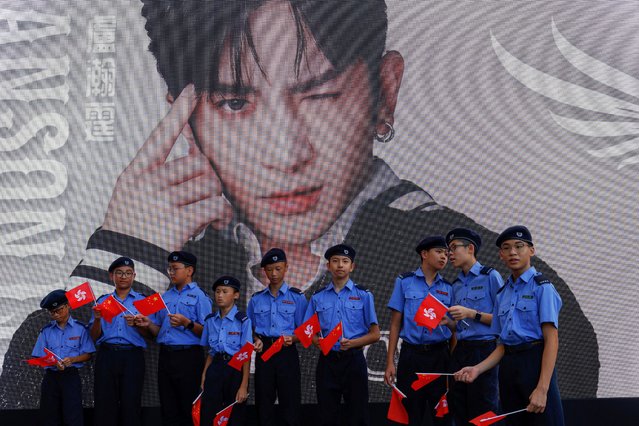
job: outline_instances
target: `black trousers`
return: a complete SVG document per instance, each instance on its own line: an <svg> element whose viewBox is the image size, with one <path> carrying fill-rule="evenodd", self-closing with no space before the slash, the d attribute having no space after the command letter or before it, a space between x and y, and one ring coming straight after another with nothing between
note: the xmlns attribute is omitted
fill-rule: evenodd
<svg viewBox="0 0 639 426"><path fill-rule="evenodd" d="M111 345L102 343L99 347L95 364L94 393L95 397L94 426L137 426L141 425L141 400L144 380L145 362L143 348L129 345Z"/></svg>
<svg viewBox="0 0 639 426"><path fill-rule="evenodd" d="M503 412L509 412L527 407L529 403L529 397L537 385L541 368L541 364L544 345L540 344L521 352L505 354L500 363L499 378L499 386ZM556 372L553 373L547 394L547 403L544 413L538 414L523 412L506 417L505 424L515 426L564 426L564 420L563 409L556 377Z"/></svg>
<svg viewBox="0 0 639 426"><path fill-rule="evenodd" d="M407 397L402 401L408 413L410 425L429 425L446 426L450 425L452 416L448 414L441 418L435 417L435 406L446 391L446 376L440 377L417 391L411 388L412 383L417 379L416 372L449 372L449 354L448 344L442 344L430 350L421 350L403 343L401 349L398 364L396 385Z"/></svg>
<svg viewBox="0 0 639 426"><path fill-rule="evenodd" d="M215 359L207 369L201 403L200 426L212 425L216 414L231 404L236 401L236 395L242 380L242 372L228 366L228 359ZM228 426L240 426L245 424L245 417L246 403L237 403L233 407Z"/></svg>
<svg viewBox="0 0 639 426"><path fill-rule="evenodd" d="M83 415L81 381L77 368L73 367L69 367L62 371L50 370L46 369L41 386L40 408L41 424L45 426L84 426Z"/></svg>
<svg viewBox="0 0 639 426"><path fill-rule="evenodd" d="M448 396L449 407L457 425L466 425L472 419L488 411L499 412L498 366L480 375L474 382L469 384L460 382L450 381L451 386ZM455 372L464 367L478 364L491 354L497 345L495 341L463 341L458 341L451 357L450 371Z"/></svg>
<svg viewBox="0 0 639 426"><path fill-rule="evenodd" d="M161 407L162 421L163 426L192 426L192 404L200 392L200 386L205 357L204 351L201 346L183 347L177 347L161 345L158 364L158 387Z"/></svg>
<svg viewBox="0 0 639 426"><path fill-rule="evenodd" d="M282 347L281 351L274 355L265 363L261 358L261 354L257 354L254 379L255 391L255 402L260 426L284 425L289 426L300 426L301 387L300 364L296 345ZM271 346L272 342L267 339L263 339L265 352ZM280 406L276 409L275 403L276 397Z"/></svg>
<svg viewBox="0 0 639 426"><path fill-rule="evenodd" d="M320 353L316 373L317 397L318 402L320 425L340 425L339 415L341 399L344 398L345 417L348 425L366 425L370 424L368 406L368 377L366 361L362 349L357 349L342 352L332 351L326 356Z"/></svg>

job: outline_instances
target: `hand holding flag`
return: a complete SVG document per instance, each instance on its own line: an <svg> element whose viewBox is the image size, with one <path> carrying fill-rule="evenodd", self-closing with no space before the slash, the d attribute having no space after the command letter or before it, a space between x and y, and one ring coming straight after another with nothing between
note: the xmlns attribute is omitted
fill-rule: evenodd
<svg viewBox="0 0 639 426"><path fill-rule="evenodd" d="M417 325L425 327L431 332L434 328L438 326L442 319L447 314L448 308L441 301L431 294L429 293L424 299L417 310L414 319Z"/></svg>
<svg viewBox="0 0 639 426"><path fill-rule="evenodd" d="M332 347L338 342L342 335L342 325L341 320L336 327L325 337L320 339L319 343L321 350L324 355L328 355Z"/></svg>
<svg viewBox="0 0 639 426"><path fill-rule="evenodd" d="M111 323L114 317L115 317L121 313L128 311L128 309L121 304L118 300L113 297L112 294L101 303L94 307L94 309L99 310L102 316L107 322Z"/></svg>
<svg viewBox="0 0 639 426"><path fill-rule="evenodd" d="M392 393L388 411L387 416L388 419L398 423L405 424L409 424L409 417L405 407L403 405L402 400L407 397L394 385L392 387Z"/></svg>
<svg viewBox="0 0 639 426"><path fill-rule="evenodd" d="M239 401L236 401L231 404L216 414L213 423L214 426L226 426L228 423L230 419L232 412L233 406Z"/></svg>
<svg viewBox="0 0 639 426"><path fill-rule="evenodd" d="M304 347L304 348L308 348L312 343L312 337L320 331L320 327L319 320L317 313L314 313L309 319L294 330L294 334L299 338L300 342Z"/></svg>
<svg viewBox="0 0 639 426"><path fill-rule="evenodd" d="M284 343L284 337L280 336L261 356L262 360L266 362L267 361L274 355L280 351L281 351L282 347Z"/></svg>
<svg viewBox="0 0 639 426"><path fill-rule="evenodd" d="M250 361L254 348L253 344L251 342L247 342L241 347L239 351L234 354L232 358L229 362L228 365L234 368L240 372L242 367L245 363Z"/></svg>
<svg viewBox="0 0 639 426"><path fill-rule="evenodd" d="M162 297L157 293L149 296L144 299L132 302L133 304L140 313L145 316L149 316L163 309L167 308Z"/></svg>
<svg viewBox="0 0 639 426"><path fill-rule="evenodd" d="M66 297L72 310L80 307L88 303L95 301L95 297L89 282L84 282L84 283L66 292Z"/></svg>
<svg viewBox="0 0 639 426"><path fill-rule="evenodd" d="M453 376L453 373L414 373L417 375L417 379L411 385L412 389L416 391L420 389L435 380L441 376Z"/></svg>
<svg viewBox="0 0 639 426"><path fill-rule="evenodd" d="M32 358L25 361L30 365L42 367L54 366L58 363L59 357L51 351L45 348L44 349L45 355L41 357L36 358Z"/></svg>

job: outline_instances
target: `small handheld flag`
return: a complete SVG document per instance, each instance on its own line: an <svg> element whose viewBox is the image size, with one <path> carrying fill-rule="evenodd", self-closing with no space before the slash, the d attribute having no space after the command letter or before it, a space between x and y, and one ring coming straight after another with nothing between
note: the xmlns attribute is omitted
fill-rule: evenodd
<svg viewBox="0 0 639 426"><path fill-rule="evenodd" d="M312 337L320 331L320 326L319 319L317 313L316 313L294 330L294 334L299 338L301 344L307 349L312 343Z"/></svg>
<svg viewBox="0 0 639 426"><path fill-rule="evenodd" d="M525 411L528 409L524 408L499 415L498 415L491 411L489 411L469 421L471 423L477 426L484 426L492 424L497 422L503 419L507 416Z"/></svg>
<svg viewBox="0 0 639 426"><path fill-rule="evenodd" d="M49 350L44 347L45 356L40 357L36 358L32 358L25 361L30 365L36 366L43 367L53 366L57 364L59 357Z"/></svg>
<svg viewBox="0 0 639 426"><path fill-rule="evenodd" d="M149 296L144 299L132 302L135 307L142 315L147 316L151 315L163 309L166 309L166 306L161 296L157 293Z"/></svg>
<svg viewBox="0 0 639 426"><path fill-rule="evenodd" d="M201 397L203 393L204 392L200 392L200 393L197 397L193 403L192 410L192 417L193 425L196 426L200 426L201 406Z"/></svg>
<svg viewBox="0 0 639 426"><path fill-rule="evenodd" d="M69 304L72 309L77 308L96 300L89 282L84 282L84 283L66 292L66 296Z"/></svg>
<svg viewBox="0 0 639 426"><path fill-rule="evenodd" d="M284 338L285 337L281 336L261 355L262 360L266 362L267 361L274 355L279 352L282 348L284 343Z"/></svg>
<svg viewBox="0 0 639 426"><path fill-rule="evenodd" d="M409 417L405 407L403 405L402 400L407 397L394 385L392 387L392 393L388 411L387 416L388 419L398 423L405 424L409 424Z"/></svg>
<svg viewBox="0 0 639 426"><path fill-rule="evenodd" d="M238 402L236 401L231 404L216 414L213 423L214 426L226 426L228 423L230 419L232 412L233 406Z"/></svg>
<svg viewBox="0 0 639 426"><path fill-rule="evenodd" d="M232 358L229 362L228 365L234 368L240 372L243 364L250 361L254 348L253 344L251 342L247 342L241 347L239 351L234 354Z"/></svg>
<svg viewBox="0 0 639 426"><path fill-rule="evenodd" d="M320 339L319 343L321 350L324 355L328 355L332 347L338 342L342 335L342 324L340 321L337 326L325 337Z"/></svg>
<svg viewBox="0 0 639 426"><path fill-rule="evenodd" d="M125 307L111 295L102 302L94 308L100 311L102 316L107 322L111 323L114 317L118 316L119 314L127 311L127 308Z"/></svg>
<svg viewBox="0 0 639 426"><path fill-rule="evenodd" d="M417 310L414 319L417 325L425 327L430 331L437 327L449 309L438 299L429 293L424 299Z"/></svg>
<svg viewBox="0 0 639 426"><path fill-rule="evenodd" d="M442 396L438 402L434 407L436 411L435 416L440 418L445 416L445 415L449 413L448 403L447 398L447 392L442 395Z"/></svg>

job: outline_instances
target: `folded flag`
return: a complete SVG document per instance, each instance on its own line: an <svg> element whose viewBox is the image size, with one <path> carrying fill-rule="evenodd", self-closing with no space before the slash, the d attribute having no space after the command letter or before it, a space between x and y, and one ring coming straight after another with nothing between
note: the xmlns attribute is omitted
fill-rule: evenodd
<svg viewBox="0 0 639 426"><path fill-rule="evenodd" d="M192 410L192 417L193 425L196 426L200 426L201 404L201 397L203 392L200 392L196 399L193 403Z"/></svg>
<svg viewBox="0 0 639 426"><path fill-rule="evenodd" d="M441 374L431 373L417 373L417 379L412 383L411 388L416 391L420 389L435 380L441 376Z"/></svg>
<svg viewBox="0 0 639 426"><path fill-rule="evenodd" d="M528 409L524 408L499 415L498 415L491 411L489 411L469 421L471 423L477 426L484 426L492 424L497 422L503 419L507 416L525 411Z"/></svg>
<svg viewBox="0 0 639 426"><path fill-rule="evenodd" d="M438 299L429 293L424 299L417 310L414 319L417 325L425 327L430 331L437 327L449 309Z"/></svg>
<svg viewBox="0 0 639 426"><path fill-rule="evenodd" d="M111 323L114 317L115 317L121 313L128 311L124 306L111 295L102 302L94 308L100 311L102 316L107 322Z"/></svg>
<svg viewBox="0 0 639 426"><path fill-rule="evenodd" d="M151 315L163 309L166 309L166 306L164 302L162 297L157 293L154 294L143 299L142 300L134 301L133 304L140 314L147 316Z"/></svg>
<svg viewBox="0 0 639 426"><path fill-rule="evenodd" d="M442 395L442 396L438 402L435 407L436 412L435 415L437 417L444 417L447 413L448 415L449 411L447 399L447 392Z"/></svg>
<svg viewBox="0 0 639 426"><path fill-rule="evenodd" d="M266 362L267 361L274 355L279 352L282 348L284 343L284 337L280 336L269 348L268 350L264 352L261 356L262 360Z"/></svg>
<svg viewBox="0 0 639 426"><path fill-rule="evenodd" d="M340 321L337 326L325 337L320 339L319 343L321 350L324 355L328 355L331 349L339 340L342 336L342 324Z"/></svg>
<svg viewBox="0 0 639 426"><path fill-rule="evenodd" d="M312 343L312 337L320 331L320 327L319 320L317 313L316 313L294 330L294 334L299 338L301 344L307 349Z"/></svg>
<svg viewBox="0 0 639 426"><path fill-rule="evenodd" d="M216 417L214 418L213 425L216 426L226 426L228 423L230 419L233 407L237 402L234 402L216 414Z"/></svg>
<svg viewBox="0 0 639 426"><path fill-rule="evenodd" d="M234 354L232 358L229 362L228 365L234 368L239 371L241 371L242 365L250 361L254 348L253 344L251 342L247 342L241 347L239 351Z"/></svg>
<svg viewBox="0 0 639 426"><path fill-rule="evenodd" d="M402 400L407 397L394 385L392 387L392 393L388 411L387 416L388 419L398 423L405 424L409 424L409 417L405 407L403 405Z"/></svg>
<svg viewBox="0 0 639 426"><path fill-rule="evenodd" d="M95 301L95 298L90 285L89 282L86 282L66 292L66 297L71 308L74 309L78 308L88 303Z"/></svg>
<svg viewBox="0 0 639 426"><path fill-rule="evenodd" d="M55 354L48 349L44 348L45 356L24 360L30 365L44 367L52 366L57 364L57 358Z"/></svg>

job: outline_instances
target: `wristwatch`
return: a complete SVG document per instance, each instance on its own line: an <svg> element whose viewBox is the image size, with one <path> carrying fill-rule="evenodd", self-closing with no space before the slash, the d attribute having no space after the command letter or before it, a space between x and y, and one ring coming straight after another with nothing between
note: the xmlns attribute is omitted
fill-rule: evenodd
<svg viewBox="0 0 639 426"><path fill-rule="evenodd" d="M186 327L186 329L191 330L193 329L195 324L193 320L191 320L189 324Z"/></svg>
<svg viewBox="0 0 639 426"><path fill-rule="evenodd" d="M477 310L474 318L474 319L476 322L480 322L481 321L482 313L478 311Z"/></svg>

